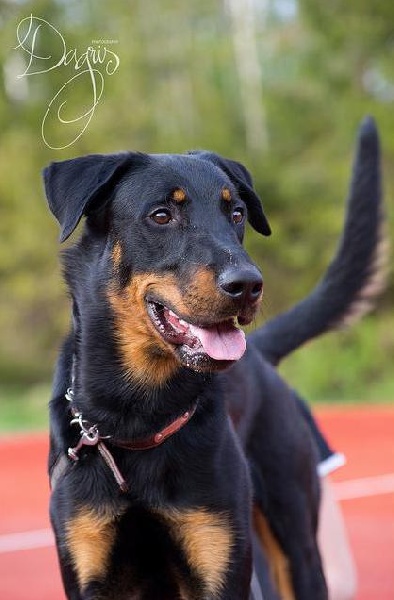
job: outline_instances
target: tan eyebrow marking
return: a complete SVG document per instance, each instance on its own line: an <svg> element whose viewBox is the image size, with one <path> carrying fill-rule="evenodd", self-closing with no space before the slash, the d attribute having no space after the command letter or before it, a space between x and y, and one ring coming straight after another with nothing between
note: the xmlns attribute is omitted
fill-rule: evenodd
<svg viewBox="0 0 394 600"><path fill-rule="evenodd" d="M175 202L180 203L184 202L186 199L186 194L184 190L180 188L178 188L174 190L171 197Z"/></svg>
<svg viewBox="0 0 394 600"><path fill-rule="evenodd" d="M223 188L221 195L223 200L227 202L230 202L231 200L231 194L229 189L227 188Z"/></svg>

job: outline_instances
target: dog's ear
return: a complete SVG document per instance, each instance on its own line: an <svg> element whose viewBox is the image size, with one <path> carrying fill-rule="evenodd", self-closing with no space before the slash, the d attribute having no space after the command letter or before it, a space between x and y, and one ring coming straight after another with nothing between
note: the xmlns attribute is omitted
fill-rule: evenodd
<svg viewBox="0 0 394 600"><path fill-rule="evenodd" d="M50 209L59 222L61 227L60 241L64 242L75 229L83 215L88 215L92 211L102 206L110 198L110 190L128 168L147 160L147 155L129 152L111 155L89 155L60 162L51 163L43 172L46 194Z"/></svg>
<svg viewBox="0 0 394 600"><path fill-rule="evenodd" d="M253 228L258 232L266 236L271 235L271 229L263 210L260 199L253 189L253 184L251 176L247 169L241 163L228 159L222 157L214 153L203 151L192 151L190 154L211 162L225 172L237 189L240 196L247 206L248 212L248 219Z"/></svg>

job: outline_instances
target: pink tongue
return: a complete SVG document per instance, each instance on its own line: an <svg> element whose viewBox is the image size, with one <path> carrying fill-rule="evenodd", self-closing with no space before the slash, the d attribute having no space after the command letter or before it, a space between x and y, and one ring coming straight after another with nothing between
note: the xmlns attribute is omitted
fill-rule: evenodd
<svg viewBox="0 0 394 600"><path fill-rule="evenodd" d="M227 323L209 328L200 328L191 324L189 325L191 333L200 340L204 350L210 357L216 360L225 360L232 361L240 359L246 350L246 342L244 332Z"/></svg>

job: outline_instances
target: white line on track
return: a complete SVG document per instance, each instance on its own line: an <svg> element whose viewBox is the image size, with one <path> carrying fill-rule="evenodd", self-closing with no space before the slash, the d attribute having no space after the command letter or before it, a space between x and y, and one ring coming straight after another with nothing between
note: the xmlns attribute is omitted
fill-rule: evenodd
<svg viewBox="0 0 394 600"><path fill-rule="evenodd" d="M394 473L384 474L384 475L368 477L334 483L334 491L336 499L341 501L361 498L371 496L394 493Z"/></svg>
<svg viewBox="0 0 394 600"><path fill-rule="evenodd" d="M40 530L36 530L25 532L5 534L0 535L0 554L3 553L16 551L29 550L49 547L54 545L54 537L52 531L49 529L44 529Z"/></svg>
<svg viewBox="0 0 394 600"><path fill-rule="evenodd" d="M384 475L362 478L340 482L333 483L336 498L341 501L346 500L351 500L371 496L394 493L394 473ZM24 532L4 534L0 534L0 554L4 553L45 548L54 546L54 537L51 529L42 529Z"/></svg>

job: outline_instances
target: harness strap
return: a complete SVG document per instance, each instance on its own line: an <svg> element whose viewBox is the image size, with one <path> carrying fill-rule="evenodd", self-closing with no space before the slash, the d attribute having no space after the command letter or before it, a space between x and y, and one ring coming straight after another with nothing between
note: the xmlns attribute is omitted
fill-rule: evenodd
<svg viewBox="0 0 394 600"><path fill-rule="evenodd" d="M111 470L118 485L121 491L125 493L128 491L128 486L119 469L118 468L112 455L106 446L103 441L98 441L98 450L104 460Z"/></svg>
<svg viewBox="0 0 394 600"><path fill-rule="evenodd" d="M57 459L51 471L50 476L50 486L52 491L54 490L58 482L64 474L69 464L69 460L65 454L60 454Z"/></svg>

